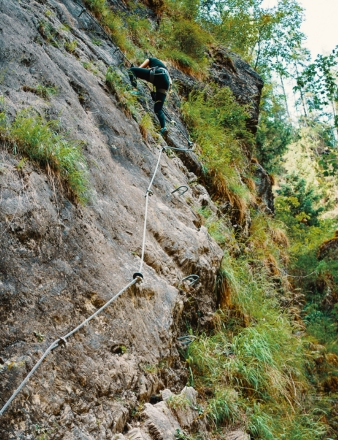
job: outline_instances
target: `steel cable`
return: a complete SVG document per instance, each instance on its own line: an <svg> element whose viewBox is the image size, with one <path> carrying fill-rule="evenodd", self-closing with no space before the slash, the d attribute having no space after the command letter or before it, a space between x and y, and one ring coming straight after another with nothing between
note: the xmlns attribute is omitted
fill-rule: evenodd
<svg viewBox="0 0 338 440"><path fill-rule="evenodd" d="M130 282L113 297L105 304L88 318L84 321L78 326L70 332L54 341L43 354L42 356L36 364L9 399L0 411L0 417L4 413L11 403L19 393L29 380L30 378L38 368L49 353L60 345L60 343L66 343L66 339L67 339L79 330L86 324L99 314L124 292L139 280L137 277Z"/></svg>
<svg viewBox="0 0 338 440"><path fill-rule="evenodd" d="M55 340L49 347L30 372L22 382L6 403L2 408L0 411L0 416L2 415L22 389L43 361L53 348L56 348L58 345L58 341L60 340Z"/></svg>
<svg viewBox="0 0 338 440"><path fill-rule="evenodd" d="M145 198L146 196L145 213L144 221L143 236L142 245L141 260L139 272L142 273L142 269L143 267L145 250L146 238L147 214L148 216L148 204L149 198L152 194L151 188L153 184L154 179L157 173L158 168L163 150L165 148L161 148L155 168L154 172L148 187L146 191L146 193Z"/></svg>

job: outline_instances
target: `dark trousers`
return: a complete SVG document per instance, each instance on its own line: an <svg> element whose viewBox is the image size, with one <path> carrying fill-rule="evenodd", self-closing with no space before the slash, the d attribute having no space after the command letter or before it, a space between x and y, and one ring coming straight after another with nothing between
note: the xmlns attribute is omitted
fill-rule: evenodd
<svg viewBox="0 0 338 440"><path fill-rule="evenodd" d="M157 91L157 89L161 89L168 90L170 85L168 78L165 74L156 74L154 80L154 84L156 88L156 93L155 100L154 111L157 116L160 123L161 128L164 128L166 124L165 117L163 110L163 106L166 98L166 94ZM149 82L150 73L149 69L133 67L128 70L130 80L133 87L137 88L137 78L148 81Z"/></svg>

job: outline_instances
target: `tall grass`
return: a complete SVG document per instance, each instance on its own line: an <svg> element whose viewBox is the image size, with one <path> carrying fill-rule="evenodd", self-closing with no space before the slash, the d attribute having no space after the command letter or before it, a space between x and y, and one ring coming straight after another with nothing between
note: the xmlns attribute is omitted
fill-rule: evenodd
<svg viewBox="0 0 338 440"><path fill-rule="evenodd" d="M136 47L133 43L129 35L128 28L122 18L112 11L107 1L105 0L84 0L84 2L104 27L106 31L111 37L114 42L118 45L121 50L126 51L128 56L134 57L137 51Z"/></svg>
<svg viewBox="0 0 338 440"><path fill-rule="evenodd" d="M217 429L227 424L241 422L243 428L255 438L265 440L287 439L291 440L322 439L327 427L317 412L315 402L312 398L314 391L308 377L309 367L307 345L296 333L300 330L289 313L282 308L279 301L280 291L286 296L285 286L272 278L270 268L266 263L266 256L271 254L276 256L276 264L281 266L280 248L285 247L285 235L260 212L252 215L251 235L237 244L242 247L242 253L238 256L238 249L232 253L230 248L218 237L218 241L225 249L220 275L220 288L227 297L222 303L225 309L219 310L216 329L210 334L200 334L187 349L187 360L191 374L191 380L205 402L205 411L210 421ZM225 219L217 219L217 236L224 233L231 237L231 227L225 223ZM205 213L207 227L212 216Z"/></svg>
<svg viewBox="0 0 338 440"><path fill-rule="evenodd" d="M256 438L267 440L283 438L290 440L321 439L326 428L316 415L308 411L309 398L305 396L311 396L311 388L306 375L306 353L301 339L294 336L295 329L287 316L271 296L273 288L267 280L261 277L256 280L243 259L239 261L229 257L224 265L231 275L233 289L237 290L234 295L230 309L220 314L221 325L212 335L201 334L188 348L187 358L195 386L201 395L205 397L207 390L212 392L212 397L206 399L206 413L210 421L219 427L226 423L242 420L245 428ZM248 316L246 320L240 319L244 315Z"/></svg>
<svg viewBox="0 0 338 440"><path fill-rule="evenodd" d="M59 125L57 121L47 121L41 116L33 113L31 109L19 111L13 122L9 123L5 112L0 112L0 136L2 140L11 145L15 153L20 153L43 166L49 167L60 176L61 180L65 182L76 199L83 203L87 201L89 192L87 164L79 141L69 140L55 131Z"/></svg>
<svg viewBox="0 0 338 440"><path fill-rule="evenodd" d="M127 116L136 118L138 113L139 108L136 97L130 93L130 86L128 86L126 80L122 76L122 74L115 69L109 67L106 73L106 82L115 95L119 102L121 107Z"/></svg>
<svg viewBox="0 0 338 440"><path fill-rule="evenodd" d="M215 198L228 199L238 213L237 218L242 222L250 200L250 190L244 183L238 170L245 174L249 172L249 162L244 153L249 149L253 148L253 138L246 128L246 120L249 116L247 110L238 104L229 88L220 88L215 84L211 84L201 91L195 91L190 94L189 98L182 107L184 117L194 139L201 149L201 159L207 171L207 175L211 182L211 187Z"/></svg>

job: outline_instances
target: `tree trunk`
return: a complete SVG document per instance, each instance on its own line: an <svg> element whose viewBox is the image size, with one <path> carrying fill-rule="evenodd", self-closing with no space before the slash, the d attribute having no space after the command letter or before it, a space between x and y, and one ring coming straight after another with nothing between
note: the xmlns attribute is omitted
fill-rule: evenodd
<svg viewBox="0 0 338 440"><path fill-rule="evenodd" d="M283 94L285 101L286 109L288 116L289 120L291 120L288 104L287 99L287 97L284 84L283 77L280 73L279 75L281 84L283 92Z"/></svg>
<svg viewBox="0 0 338 440"><path fill-rule="evenodd" d="M299 92L300 90L300 95L303 108L304 114L304 115L307 119L308 115L306 107L306 103L304 97L303 91L301 87L300 86ZM298 79L299 74L298 70L298 66L296 62L295 61L295 66L297 77Z"/></svg>

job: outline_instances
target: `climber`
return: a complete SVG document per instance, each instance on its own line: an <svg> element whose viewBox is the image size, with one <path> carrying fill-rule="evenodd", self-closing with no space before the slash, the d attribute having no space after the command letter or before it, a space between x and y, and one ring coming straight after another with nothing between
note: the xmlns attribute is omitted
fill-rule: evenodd
<svg viewBox="0 0 338 440"><path fill-rule="evenodd" d="M137 77L152 83L156 88L156 93L152 94L152 96L155 102L154 109L155 113L157 116L161 127L160 132L163 136L167 134L166 122L163 107L166 97L166 95L169 90L172 83L168 70L163 62L156 58L148 58L138 67L131 67L128 71L131 83L134 88L137 89ZM133 94L138 94L137 90L133 92Z"/></svg>

